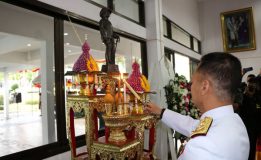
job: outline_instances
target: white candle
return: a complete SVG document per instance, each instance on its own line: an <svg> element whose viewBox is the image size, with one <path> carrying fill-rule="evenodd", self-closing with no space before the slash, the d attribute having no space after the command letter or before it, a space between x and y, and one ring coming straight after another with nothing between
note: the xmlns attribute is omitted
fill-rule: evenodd
<svg viewBox="0 0 261 160"><path fill-rule="evenodd" d="M126 90L126 85L127 84L123 83L123 93L124 103L128 102L127 101ZM121 80L123 80L124 79L123 74L122 72L121 74Z"/></svg>
<svg viewBox="0 0 261 160"><path fill-rule="evenodd" d="M131 92L137 99L138 100L140 101L142 99L140 97L128 83L124 78L123 80L124 84L126 84L126 85Z"/></svg>

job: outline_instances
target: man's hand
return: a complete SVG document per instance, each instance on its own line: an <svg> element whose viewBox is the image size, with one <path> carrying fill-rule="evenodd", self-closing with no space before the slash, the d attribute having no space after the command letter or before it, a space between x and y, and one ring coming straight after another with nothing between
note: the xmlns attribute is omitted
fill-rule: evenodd
<svg viewBox="0 0 261 160"><path fill-rule="evenodd" d="M161 113L162 108L161 108L155 104L153 103L147 103L146 107L145 105L145 110L146 112L151 113L156 115L160 115Z"/></svg>

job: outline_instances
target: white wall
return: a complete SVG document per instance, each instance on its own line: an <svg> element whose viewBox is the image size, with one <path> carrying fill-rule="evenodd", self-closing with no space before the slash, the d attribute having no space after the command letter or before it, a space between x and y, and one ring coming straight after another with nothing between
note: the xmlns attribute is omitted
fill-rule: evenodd
<svg viewBox="0 0 261 160"><path fill-rule="evenodd" d="M94 5L83 0L38 0L40 1L56 7L59 8L75 13L84 17L88 18L97 22L99 22L101 18L100 19L99 13L101 9L100 7ZM145 28L139 25L119 16L114 14L110 15L110 20L113 25L114 28L137 36L145 39L146 37L146 32Z"/></svg>
<svg viewBox="0 0 261 160"><path fill-rule="evenodd" d="M162 0L162 11L165 16L185 30L192 35L198 39L201 40L199 24L199 17L198 4L196 0ZM164 45L169 48L173 49L196 59L200 59L201 56L194 52L174 42L169 40L166 38L164 38Z"/></svg>
<svg viewBox="0 0 261 160"><path fill-rule="evenodd" d="M244 81L246 76L251 73L254 74L258 73L261 66L261 51L260 47L261 43L261 29L260 31L261 23L261 17L258 15L261 15L261 0L250 0L252 1L246 0L210 0L212 1L207 1L199 3L200 13L200 24L202 40L202 50L203 54L215 51L223 51L222 33L221 28L220 13L222 12L234 10L249 7L253 7L253 15L255 30L256 39L256 43L257 49L252 51L238 52L233 53L233 55L237 56L241 61L243 68L252 66L254 70L246 74L243 78Z"/></svg>
<svg viewBox="0 0 261 160"><path fill-rule="evenodd" d="M177 24L188 32L195 37L199 39L201 39L199 32L199 19L198 4L196 0L162 0L162 9L163 15L164 15Z"/></svg>

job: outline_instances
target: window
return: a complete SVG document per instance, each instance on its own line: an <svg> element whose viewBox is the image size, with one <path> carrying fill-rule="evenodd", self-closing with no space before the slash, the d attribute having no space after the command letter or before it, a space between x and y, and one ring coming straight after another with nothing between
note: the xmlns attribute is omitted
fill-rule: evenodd
<svg viewBox="0 0 261 160"><path fill-rule="evenodd" d="M190 35L185 32L177 26L176 25L172 23L171 26L171 33L172 39L188 47L190 47Z"/></svg>
<svg viewBox="0 0 261 160"><path fill-rule="evenodd" d="M127 19L136 23L140 24L144 26L145 25L144 14L144 1L140 0L86 0L84 1L90 2L100 7L107 7L111 9L114 13Z"/></svg>
<svg viewBox="0 0 261 160"><path fill-rule="evenodd" d="M107 7L107 0L90 0L96 3L105 7Z"/></svg>
<svg viewBox="0 0 261 160"><path fill-rule="evenodd" d="M190 81L193 73L194 73L197 67L197 65L199 62L198 60L192 59L186 56L182 55L182 54L171 49L165 47L164 50L165 54L171 62L173 64L173 68L174 72L179 74L185 76L188 81Z"/></svg>
<svg viewBox="0 0 261 160"><path fill-rule="evenodd" d="M164 36L168 36L167 31L167 19L163 17L163 34Z"/></svg>
<svg viewBox="0 0 261 160"><path fill-rule="evenodd" d="M198 40L195 38L193 38L193 43L194 51L199 52L198 44Z"/></svg>
<svg viewBox="0 0 261 160"><path fill-rule="evenodd" d="M164 50L165 55L173 65L173 70L175 73L175 60L174 51L165 47Z"/></svg>
<svg viewBox="0 0 261 160"><path fill-rule="evenodd" d="M139 5L137 1L135 0L114 0L114 7L115 11L127 17L132 19L137 22L139 22ZM129 7L126 7L127 6Z"/></svg>
<svg viewBox="0 0 261 160"><path fill-rule="evenodd" d="M1 128L0 147L0 157L9 154L33 148L47 144L52 143L57 141L56 130L55 105L54 66L54 21L52 17L47 16L1 2L0 3L0 21L6 23L1 23L0 28L0 71L2 76L1 81L4 85L0 89L0 96L3 97L3 110L0 110L0 124Z"/></svg>
<svg viewBox="0 0 261 160"><path fill-rule="evenodd" d="M190 59L190 76L192 77L197 68L199 61Z"/></svg>
<svg viewBox="0 0 261 160"><path fill-rule="evenodd" d="M180 54L176 53L175 54L175 73L179 73L177 74L185 76L188 81L190 81L190 65L189 58Z"/></svg>
<svg viewBox="0 0 261 160"><path fill-rule="evenodd" d="M170 39L185 47L190 49L197 53L201 54L201 42L193 36L183 29L173 22L171 22L168 18L163 15L163 34L165 37Z"/></svg>

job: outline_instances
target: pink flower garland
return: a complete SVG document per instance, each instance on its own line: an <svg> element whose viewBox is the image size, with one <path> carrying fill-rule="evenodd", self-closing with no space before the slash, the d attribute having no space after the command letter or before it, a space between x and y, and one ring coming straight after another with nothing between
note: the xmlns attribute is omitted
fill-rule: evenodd
<svg viewBox="0 0 261 160"><path fill-rule="evenodd" d="M137 92L144 92L143 88L141 87L141 83L140 79L141 75L142 75L140 71L140 67L138 63L135 61L132 65L132 69L133 69L131 74L129 78L128 77L127 81L133 89ZM128 90L127 90L128 92L130 91Z"/></svg>
<svg viewBox="0 0 261 160"><path fill-rule="evenodd" d="M73 71L78 72L82 71L86 71L88 70L87 67L86 63L88 59L89 61L90 56L89 52L90 48L89 43L88 45L87 41L85 41L82 47L82 49L83 53L80 56L75 63L73 67Z"/></svg>

